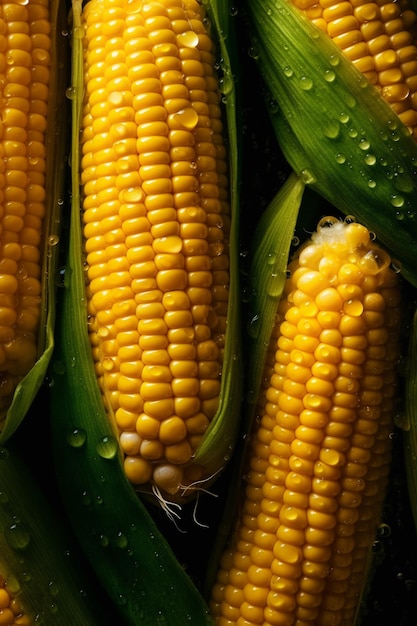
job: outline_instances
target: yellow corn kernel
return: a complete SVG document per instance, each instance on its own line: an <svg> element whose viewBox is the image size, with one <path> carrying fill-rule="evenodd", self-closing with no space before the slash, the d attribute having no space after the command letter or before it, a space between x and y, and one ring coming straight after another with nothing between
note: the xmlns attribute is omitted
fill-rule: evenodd
<svg viewBox="0 0 417 626"><path fill-rule="evenodd" d="M277 323L271 338L270 351L281 374L276 376L268 356L265 377L269 382L266 398L274 401L262 406L262 395L247 457L246 492L232 534L221 561L210 604L215 623L220 625L232 616L235 623L270 626L277 624L323 626L333 624L350 625L354 618L357 601L364 583L365 564L381 511L389 470L395 370L399 353L398 340L399 289L396 273L391 269L389 256L373 242L367 229L358 223L325 218L319 225L317 231L289 265L289 276L278 310ZM374 317L368 313L378 313L378 322L374 325Z"/></svg>
<svg viewBox="0 0 417 626"><path fill-rule="evenodd" d="M18 599L8 590L6 582L4 578L0 575L0 626L32 626L32 620L24 611Z"/></svg>
<svg viewBox="0 0 417 626"><path fill-rule="evenodd" d="M415 93L416 85L408 78L415 76L417 49L416 35L417 13L408 6L407 0L401 4L385 0L291 0L293 4L305 14L307 18L328 34L333 41L380 92L384 98L397 114L413 135L417 136L417 99Z"/></svg>
<svg viewBox="0 0 417 626"><path fill-rule="evenodd" d="M82 169L84 237L87 264L89 329L99 383L107 409L118 430L129 480L172 496L191 491L190 484L204 478L202 470L192 465L193 455L218 408L226 320L229 278L228 239L230 226L227 181L227 158L223 144L219 88L215 75L215 50L206 28L205 13L200 3L193 0L131 2L116 0L111 3L111 13L117 12L117 20L107 20L108 0L90 0L84 9L85 89L82 136Z"/></svg>
<svg viewBox="0 0 417 626"><path fill-rule="evenodd" d="M41 304L41 235L45 210L45 137L48 103L50 55L50 27L48 4L40 0L31 0L23 4L14 0L0 6L1 35L0 78L2 89L1 111L2 127L0 142L0 195L1 211L0 246L1 250L0 271L0 429L8 409L16 386L33 365L37 357L37 341Z"/></svg>

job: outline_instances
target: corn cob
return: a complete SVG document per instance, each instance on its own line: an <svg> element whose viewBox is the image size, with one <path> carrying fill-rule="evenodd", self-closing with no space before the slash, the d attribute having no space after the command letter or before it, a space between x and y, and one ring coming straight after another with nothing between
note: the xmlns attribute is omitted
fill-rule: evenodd
<svg viewBox="0 0 417 626"><path fill-rule="evenodd" d="M63 180L64 154L67 134L60 132L64 122L66 75L65 71L66 43L61 31L63 20L63 7L58 1L32 0L21 2L14 0L0 4L0 94L1 98L0 165L0 433L0 440L3 444L16 429L26 413L45 375L53 344L52 330L54 321L54 280L47 280L54 272L56 267Z"/></svg>
<svg viewBox="0 0 417 626"><path fill-rule="evenodd" d="M230 214L227 164L213 42L205 28L205 12L197 0L176 0L140 2L89 0L83 15L85 34L85 99L82 117L82 150L81 173L86 264L89 329L98 380L109 416L117 429L127 477L137 486L152 485L168 495L191 491L191 485L207 478L206 470L192 460L218 410L229 295L229 256Z"/></svg>
<svg viewBox="0 0 417 626"><path fill-rule="evenodd" d="M417 145L407 127L384 99L380 90L367 79L333 40L288 0L246 0L253 43L252 51L268 89L268 100L272 123L280 146L289 164L305 183L345 215L351 215L375 233L401 268L404 276L411 284L417 285L416 261L417 219L415 210L417 195L415 168ZM398 27L399 39L409 40L403 30L409 26L410 11L403 9L403 19L396 18L387 22L388 29ZM366 19L359 30L363 33L384 27L381 20L375 25ZM347 17L346 21L341 17L334 19L333 35L347 22L355 21ZM399 81L406 68L400 72L381 69L382 78L395 75ZM374 7L378 17L378 5L370 3L355 12L362 16ZM410 105L414 100L411 77L405 76L410 92ZM411 126L408 113L404 112L404 121ZM326 4L326 11L331 19L332 8ZM410 47L406 46L401 53L405 56ZM395 54L392 49L387 55L390 59ZM341 10L350 4L343 3ZM415 44L410 44L412 53Z"/></svg>
<svg viewBox="0 0 417 626"><path fill-rule="evenodd" d="M4 420L17 384L34 364L37 356L37 337L41 306L41 268L42 258L40 250L42 226L45 215L45 135L47 118L50 66L51 31L48 4L41 0L32 0L26 4L18 2L3 3L0 7L1 39L0 75L1 87L1 115L2 123L0 176L1 186L1 246L0 295L1 299L0 320L0 422Z"/></svg>
<svg viewBox="0 0 417 626"><path fill-rule="evenodd" d="M385 0L377 0L373 2L357 0L345 1L325 0L321 2L314 0L292 0L293 4L299 9L319 28L325 32L353 63L357 68L378 90L414 136L417 137L417 83L415 77L417 73L417 15L407 2L392 2Z"/></svg>
<svg viewBox="0 0 417 626"><path fill-rule="evenodd" d="M120 615L120 623L128 625L153 626L158 623L181 626L187 623L212 624L206 603L154 522L133 484L126 477L116 429L107 416L98 382L88 333L82 227L80 219L80 166L81 162L80 123L85 113L83 97L84 73L82 3L75 0L72 4L72 72L70 94L72 107L71 198L70 234L64 284L60 292L57 340L51 371L52 423L52 437L59 485L66 511L81 546L104 588ZM216 464L230 453L236 427L233 422L239 413L240 391L240 371L235 367L238 362L238 312L236 252L236 225L238 154L235 149L236 139L236 102L233 82L228 81L224 102L227 112L232 188L232 204L229 302L233 314L225 338L221 406L196 454L196 459L204 459L204 467L210 466L214 455ZM231 77L233 73L224 40L231 41L233 37L229 22L231 14L213 0L207 7L210 11L210 22L222 36L219 41L223 74ZM174 502L172 509L176 513L182 507Z"/></svg>
<svg viewBox="0 0 417 626"><path fill-rule="evenodd" d="M353 623L367 572L371 546L379 520L389 470L395 387L395 369L398 358L399 296L398 276L390 267L390 257L371 240L369 231L361 225L325 218L319 224L317 232L289 266L290 273L278 311L265 368L265 386L259 397L257 426L251 439L245 476L244 498L232 537L224 552L211 596L211 608L218 626L262 624L266 626L349 626Z"/></svg>

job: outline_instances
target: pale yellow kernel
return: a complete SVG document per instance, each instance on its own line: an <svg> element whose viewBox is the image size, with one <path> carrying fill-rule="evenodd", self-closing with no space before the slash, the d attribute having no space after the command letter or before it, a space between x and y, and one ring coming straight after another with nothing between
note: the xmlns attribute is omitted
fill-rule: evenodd
<svg viewBox="0 0 417 626"><path fill-rule="evenodd" d="M137 455L140 449L140 445L142 441L138 434L134 432L129 431L125 431L120 434L119 442L121 449L126 455Z"/></svg>
<svg viewBox="0 0 417 626"><path fill-rule="evenodd" d="M153 473L153 480L158 487L167 493L176 494L180 488L183 476L183 469L167 463L162 463L155 466Z"/></svg>

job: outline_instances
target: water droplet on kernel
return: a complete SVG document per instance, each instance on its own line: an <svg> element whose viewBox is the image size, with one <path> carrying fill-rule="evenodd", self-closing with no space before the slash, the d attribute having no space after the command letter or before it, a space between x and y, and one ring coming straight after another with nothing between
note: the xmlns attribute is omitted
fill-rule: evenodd
<svg viewBox="0 0 417 626"><path fill-rule="evenodd" d="M188 48L196 48L199 43L199 38L197 33L191 30L178 34L177 39L181 46Z"/></svg>

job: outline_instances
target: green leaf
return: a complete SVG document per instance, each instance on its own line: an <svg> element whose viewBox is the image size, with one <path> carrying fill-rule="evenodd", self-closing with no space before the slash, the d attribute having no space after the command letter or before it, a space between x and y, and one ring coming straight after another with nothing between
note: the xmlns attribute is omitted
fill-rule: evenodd
<svg viewBox="0 0 417 626"><path fill-rule="evenodd" d="M377 91L332 42L330 38L311 23L286 0L246 0L253 43L252 53L258 61L259 67L274 103L270 110L278 141L291 166L313 188L341 212L352 215L374 232L402 268L403 275L416 286L417 282L417 145L398 117L384 101Z"/></svg>
<svg viewBox="0 0 417 626"><path fill-rule="evenodd" d="M74 626L97 626L103 623L104 614L95 592L91 593L90 582L86 580L84 569L85 565L70 542L74 539L64 530L62 522L51 508L42 491L24 462L17 448L9 445L0 449L0 539L1 543L0 564L0 575L5 579L9 591L19 600L26 615L32 618L34 624L45 626Z"/></svg>
<svg viewBox="0 0 417 626"><path fill-rule="evenodd" d="M304 190L304 182L293 172L271 202L262 216L255 231L252 249L252 256L249 279L250 295L249 301L250 311L248 333L251 341L247 399L251 414L255 408L261 384L268 346L275 322L278 305L284 288L291 244L293 238Z"/></svg>
<svg viewBox="0 0 417 626"><path fill-rule="evenodd" d="M230 457L240 428L242 388L241 345L241 320L239 266L239 238L240 216L239 212L240 172L240 136L238 120L238 95L236 91L235 75L237 71L236 38L230 1L220 0L209 0L205 5L213 26L213 35L217 38L219 51L220 79L220 88L222 92L226 119L226 128L228 140L229 166L229 181L231 212L231 228L229 240L230 260L230 271L229 298L222 378L220 394L219 409L213 418L200 446L196 451L195 462L204 466L209 474L216 475Z"/></svg>

